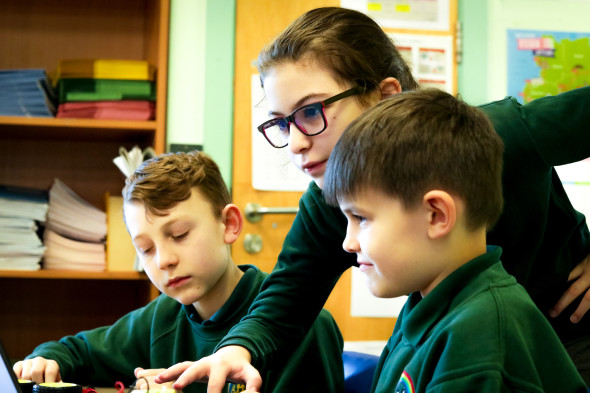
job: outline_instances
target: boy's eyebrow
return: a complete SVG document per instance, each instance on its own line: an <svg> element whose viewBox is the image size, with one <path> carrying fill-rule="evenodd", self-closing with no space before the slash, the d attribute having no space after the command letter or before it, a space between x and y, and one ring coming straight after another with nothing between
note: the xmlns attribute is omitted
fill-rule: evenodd
<svg viewBox="0 0 590 393"><path fill-rule="evenodd" d="M294 108L291 112L303 106L303 102L304 102L310 99L310 98L319 97L320 97L327 94L324 93L311 93L304 96L294 103L293 108ZM269 111L268 114L270 116L283 116L283 114L278 112L273 111Z"/></svg>

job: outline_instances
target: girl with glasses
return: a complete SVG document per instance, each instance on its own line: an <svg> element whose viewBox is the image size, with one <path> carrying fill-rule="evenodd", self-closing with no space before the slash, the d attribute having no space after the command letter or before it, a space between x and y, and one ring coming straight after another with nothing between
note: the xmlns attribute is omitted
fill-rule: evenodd
<svg viewBox="0 0 590 393"><path fill-rule="evenodd" d="M323 177L331 151L349 123L368 108L399 92L419 88L408 67L390 39L374 21L362 13L341 8L319 8L306 13L297 19L259 54L258 65L271 119L259 126L259 130L274 148L286 148L292 162L313 180L300 201L300 210L286 239L276 267L247 317L222 340L215 354L198 362L176 365L159 376L161 382L179 377L175 387L180 389L194 380L208 378L210 392L218 393L226 378L244 380L249 389L259 390L262 382L255 368L264 369L272 366L272 354L286 347L307 330L324 304L341 274L356 263L356 256L342 250L347 222L339 208L327 205L322 196ZM584 216L572 207L553 166L582 160L590 156L590 145L587 127L590 121L590 86L551 97L543 98L521 107L512 97L481 106L505 144L503 180L505 207L499 222L488 230L488 243L501 246L503 265L527 290L536 304L550 321L588 383L590 379L590 317L582 318L590 306L590 236Z"/></svg>

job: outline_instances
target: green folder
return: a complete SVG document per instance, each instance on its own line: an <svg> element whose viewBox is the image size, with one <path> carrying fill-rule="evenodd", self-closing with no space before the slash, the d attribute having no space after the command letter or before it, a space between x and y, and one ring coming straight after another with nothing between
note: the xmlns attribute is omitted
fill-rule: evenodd
<svg viewBox="0 0 590 393"><path fill-rule="evenodd" d="M67 78L58 80L57 89L60 103L64 102L81 101L127 100L141 100L154 101L156 98L155 85L154 81L140 80L91 79L87 79Z"/></svg>

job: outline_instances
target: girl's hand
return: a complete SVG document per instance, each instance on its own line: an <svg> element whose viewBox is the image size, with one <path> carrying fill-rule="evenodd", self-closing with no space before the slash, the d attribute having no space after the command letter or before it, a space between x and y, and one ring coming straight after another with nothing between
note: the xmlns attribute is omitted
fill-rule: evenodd
<svg viewBox="0 0 590 393"><path fill-rule="evenodd" d="M574 280L549 313L551 317L556 317L580 295L585 292L585 294L577 308L570 317L570 321L573 323L578 323L590 308L590 253L586 258L579 263L569 274L568 281Z"/></svg>
<svg viewBox="0 0 590 393"><path fill-rule="evenodd" d="M182 389L191 383L196 382L208 382L208 393L221 393L227 381L231 381L235 383L245 383L247 392L259 392L262 384L262 380L257 370L250 364L251 358L250 354L245 348L238 346L228 346L220 349L215 353L196 362L186 362L180 363L169 368L156 377L156 382L167 382L177 378L177 381L172 385L176 389Z"/></svg>

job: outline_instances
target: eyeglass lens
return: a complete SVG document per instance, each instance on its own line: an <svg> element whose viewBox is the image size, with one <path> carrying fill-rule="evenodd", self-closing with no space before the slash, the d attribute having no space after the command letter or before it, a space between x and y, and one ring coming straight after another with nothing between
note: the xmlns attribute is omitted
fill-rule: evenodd
<svg viewBox="0 0 590 393"><path fill-rule="evenodd" d="M322 103L315 103L299 108L288 117L269 122L264 127L264 131L266 136L275 147L284 146L288 143L289 135L289 122L294 122L299 130L305 134L310 135L314 135L324 131L326 125Z"/></svg>

